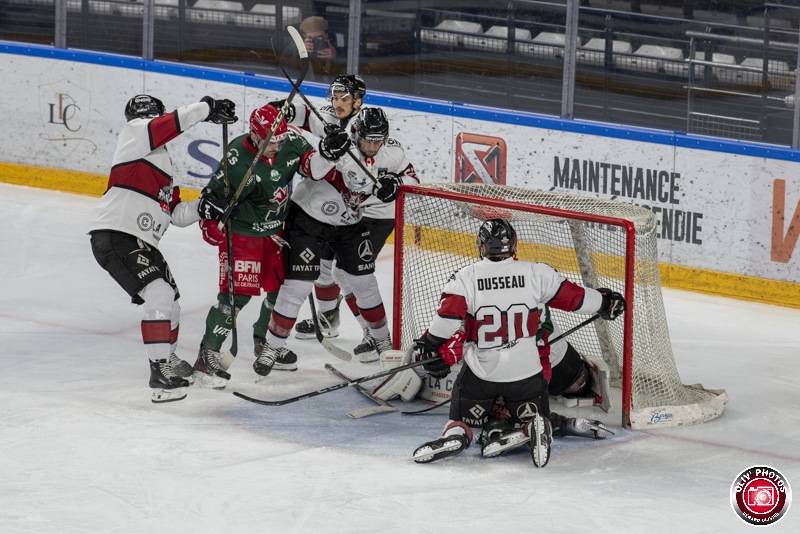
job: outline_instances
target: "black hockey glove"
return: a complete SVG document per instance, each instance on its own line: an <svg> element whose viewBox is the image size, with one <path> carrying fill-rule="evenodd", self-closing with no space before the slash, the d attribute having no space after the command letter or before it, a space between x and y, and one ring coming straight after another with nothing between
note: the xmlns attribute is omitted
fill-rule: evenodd
<svg viewBox="0 0 800 534"><path fill-rule="evenodd" d="M219 221L227 208L227 202L219 198L212 192L206 189L201 193L200 200L198 207L198 212L201 218L205 220L211 219L212 220Z"/></svg>
<svg viewBox="0 0 800 534"><path fill-rule="evenodd" d="M324 126L324 132L326 136L331 134L337 131L338 130L342 129L342 127L336 124L330 123L326 123Z"/></svg>
<svg viewBox="0 0 800 534"><path fill-rule="evenodd" d="M601 306L598 315L605 320L614 320L624 312L627 306L625 300L621 294L606 288L599 288L598 290L601 294L603 298Z"/></svg>
<svg viewBox="0 0 800 534"><path fill-rule="evenodd" d="M437 349L442 343L441 339L426 332L421 339L414 340L414 361L419 362L425 362L422 366L430 375L431 377L439 379L446 377L450 372L450 366L437 354Z"/></svg>
<svg viewBox="0 0 800 534"><path fill-rule="evenodd" d="M292 123L296 116L296 110L294 104L290 103L284 115L284 120L288 123ZM286 99L281 99L283 100L279 100L268 102L269 105L273 106L279 110L285 105Z"/></svg>
<svg viewBox="0 0 800 534"><path fill-rule="evenodd" d="M235 114L235 104L231 101L227 99L216 100L209 96L204 96L201 101L209 104L210 110L209 114L205 120L207 122L212 122L216 124L231 124L237 122L238 118Z"/></svg>
<svg viewBox="0 0 800 534"><path fill-rule="evenodd" d="M319 146L319 152L324 158L330 161L337 161L347 153L351 143L348 135L342 128L337 128L320 141Z"/></svg>
<svg viewBox="0 0 800 534"><path fill-rule="evenodd" d="M377 183L373 189L373 195L385 203L393 202L399 195L399 189L403 182L401 177L394 173L389 173L387 172L378 179L380 186L379 188Z"/></svg>

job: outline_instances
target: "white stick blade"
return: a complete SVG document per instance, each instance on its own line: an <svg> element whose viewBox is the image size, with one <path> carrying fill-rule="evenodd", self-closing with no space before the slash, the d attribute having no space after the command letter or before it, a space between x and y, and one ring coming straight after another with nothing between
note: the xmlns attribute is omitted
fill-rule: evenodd
<svg viewBox="0 0 800 534"><path fill-rule="evenodd" d="M375 406L373 407L367 407L351 411L347 413L348 416L355 419L366 417L374 414L381 413L392 412L396 411L396 408L389 406Z"/></svg>
<svg viewBox="0 0 800 534"><path fill-rule="evenodd" d="M308 57L308 53L302 38L299 33L297 29L292 26L288 26L287 29L294 42L295 45L298 51L298 53L301 59Z"/></svg>

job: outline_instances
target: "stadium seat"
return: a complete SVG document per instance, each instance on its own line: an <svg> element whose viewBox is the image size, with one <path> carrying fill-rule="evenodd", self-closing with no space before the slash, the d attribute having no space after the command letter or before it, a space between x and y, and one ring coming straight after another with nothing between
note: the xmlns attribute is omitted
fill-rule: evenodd
<svg viewBox="0 0 800 534"><path fill-rule="evenodd" d="M768 80L772 88L786 90L793 89L794 83L794 76L786 61L774 60L768 60L767 67ZM760 86L762 84L763 60L762 58L750 57L743 60L740 65L744 67L759 69L762 72L746 71L742 71L742 82L748 85Z"/></svg>
<svg viewBox="0 0 800 534"><path fill-rule="evenodd" d="M565 35L551 32L542 32L530 41L517 41L515 44L515 49L518 54L539 58L550 59L562 58L564 54L565 43L566 39ZM578 36L576 44L577 48L581 46L581 41Z"/></svg>
<svg viewBox="0 0 800 534"><path fill-rule="evenodd" d="M641 46L635 51L633 55L620 55L615 58L615 63L619 68L633 71L649 73L658 73L664 71L665 62L679 62L684 60L684 55L682 49L657 45L646 44Z"/></svg>
<svg viewBox="0 0 800 534"><path fill-rule="evenodd" d="M235 12L243 12L243 6L241 2L236 2L229 0L199 0L190 8L186 8L186 16L188 21L197 23L214 24L222 24L233 23L233 19Z"/></svg>
<svg viewBox="0 0 800 534"><path fill-rule="evenodd" d="M117 3L116 8L120 15L125 17L142 18L144 11L144 7L143 0L127 0L129 1Z"/></svg>
<svg viewBox="0 0 800 534"><path fill-rule="evenodd" d="M110 2L97 0L90 0L88 4L89 4L89 12L93 14L106 15L110 15L114 14L114 9L115 5Z"/></svg>
<svg viewBox="0 0 800 534"><path fill-rule="evenodd" d="M492 26L481 36L464 35L463 42L465 48L504 53L507 50L508 26ZM531 40L531 33L528 29L515 28L514 33L515 40Z"/></svg>
<svg viewBox="0 0 800 534"><path fill-rule="evenodd" d="M432 29L422 29L420 36L422 42L441 46L454 47L463 44L464 34L474 34L478 35L483 34L482 26L478 23L458 20L445 20Z"/></svg>
<svg viewBox="0 0 800 534"><path fill-rule="evenodd" d="M577 51L577 62L583 64L597 66L603 66L605 53L605 39L601 38L592 38ZM616 54L631 54L633 51L632 45L628 42L619 40L612 40L612 58Z"/></svg>
<svg viewBox="0 0 800 534"><path fill-rule="evenodd" d="M233 21L235 25L245 27L254 27L274 30L276 26L276 9L275 5L267 4L256 4L248 12L233 14ZM301 10L297 7L289 6L283 6L282 11L283 20L282 22L284 27L291 25L299 24L302 20Z"/></svg>
<svg viewBox="0 0 800 534"><path fill-rule="evenodd" d="M179 0L156 0L154 8L154 18L158 20L167 20L179 17Z"/></svg>

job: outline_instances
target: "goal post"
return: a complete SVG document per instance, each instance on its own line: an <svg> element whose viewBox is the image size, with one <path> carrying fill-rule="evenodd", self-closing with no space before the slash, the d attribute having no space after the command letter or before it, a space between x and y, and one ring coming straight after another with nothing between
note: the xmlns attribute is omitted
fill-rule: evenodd
<svg viewBox="0 0 800 534"><path fill-rule="evenodd" d="M518 235L517 258L549 264L573 282L593 288L605 287L624 294L629 310L615 321L596 321L569 336L568 341L582 354L595 360L602 359L608 368L611 385L621 390L621 423L636 428L695 424L721 416L728 398L724 390L707 390L698 384L686 386L681 382L672 352L661 291L657 249L657 219L651 211L630 204L596 198L483 183L403 185L396 206L393 335L396 347L408 349L435 317L443 287L453 272L478 260L476 236L482 222L498 216L510 220ZM583 321L587 316L551 309L554 318L565 331Z"/></svg>

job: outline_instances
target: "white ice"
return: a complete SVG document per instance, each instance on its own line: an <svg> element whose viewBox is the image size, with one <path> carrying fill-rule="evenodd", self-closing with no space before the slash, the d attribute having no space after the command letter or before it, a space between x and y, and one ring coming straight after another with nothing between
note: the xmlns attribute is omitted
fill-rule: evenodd
<svg viewBox="0 0 800 534"><path fill-rule="evenodd" d="M264 398L281 398L341 382L323 369L328 361L355 377L377 372L377 366L334 360L316 341L289 340L300 359L297 373L276 372L260 385L253 382L251 328L258 305L254 300L239 316L240 351L226 391L191 388L185 400L155 406L150 400L148 365L139 333L140 311L93 260L85 230L95 198L0 184L0 206L6 211L0 235L0 358L0 533L143 533L164 532L375 533L555 532L710 533L753 532L730 508L730 488L737 474L753 465L772 465L800 492L800 311L674 290L663 291L675 355L683 383L726 389L731 400L722 418L697 426L653 431L615 429L617 434L603 441L578 438L556 439L550 464L538 471L523 450L490 460L479 459L478 446L434 464L416 465L410 455L416 446L439 435L446 414L408 416L395 412L362 419L347 418L348 411L371 404L352 387L281 407L259 406L233 397L233 390ZM205 316L217 293L215 249L203 243L197 226L169 229L161 246L181 289L182 314L179 355L193 363L204 327ZM800 502L795 502L786 516L763 532L800 533ZM390 300L392 249L390 245L380 256L378 271L384 297ZM339 345L351 349L360 339L360 330L345 311ZM619 412L607 417L590 407L582 415L619 425ZM425 405L396 403L401 410Z"/></svg>

